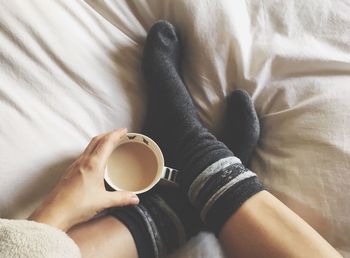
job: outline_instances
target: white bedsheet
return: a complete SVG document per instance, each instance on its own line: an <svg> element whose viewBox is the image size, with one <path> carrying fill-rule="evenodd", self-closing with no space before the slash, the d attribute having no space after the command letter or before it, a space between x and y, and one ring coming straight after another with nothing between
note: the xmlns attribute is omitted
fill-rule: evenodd
<svg viewBox="0 0 350 258"><path fill-rule="evenodd" d="M350 130L350 15L350 3L343 0L307 0L276 1L186 0L113 1L51 0L12 1L0 0L0 216L6 218L24 218L34 209L40 200L52 187L67 167L82 150L93 136L114 128L127 126L130 131L140 131L143 121L146 104L140 62L145 35L152 23L161 18L169 20L179 28L184 45L183 75L205 122L214 133L220 132L225 108L225 96L235 88L245 88L252 96L262 124L262 134L251 168L259 174L268 188L290 207L312 225L334 246L346 256L350 258ZM202 233L179 252L178 257L222 257L219 245L212 235Z"/></svg>

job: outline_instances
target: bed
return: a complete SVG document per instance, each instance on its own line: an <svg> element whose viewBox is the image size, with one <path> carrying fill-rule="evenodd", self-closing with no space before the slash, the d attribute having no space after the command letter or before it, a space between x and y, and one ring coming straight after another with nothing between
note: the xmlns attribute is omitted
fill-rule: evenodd
<svg viewBox="0 0 350 258"><path fill-rule="evenodd" d="M130 131L140 132L144 121L147 102L140 64L143 43L149 27L159 19L169 20L178 28L184 45L183 77L195 101L203 121L214 134L221 132L226 106L225 98L234 89L245 89L252 97L261 122L261 137L251 163L251 169L257 172L269 190L309 223L339 251L346 257L350 257L350 54L350 5L348 1L340 0L307 1L301 0L282 1L270 0L237 1L225 0L141 0L137 1L107 0L50 0L12 1L0 0L0 218L26 218L51 189L67 167L84 148L93 136L118 127L128 127ZM212 234L201 232L173 257L224 257L218 242Z"/></svg>

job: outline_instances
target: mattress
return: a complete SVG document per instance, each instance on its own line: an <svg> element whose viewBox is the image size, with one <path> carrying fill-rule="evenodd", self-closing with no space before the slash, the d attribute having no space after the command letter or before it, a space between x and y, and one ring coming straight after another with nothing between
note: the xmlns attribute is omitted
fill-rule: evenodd
<svg viewBox="0 0 350 258"><path fill-rule="evenodd" d="M309 223L345 256L350 257L350 130L350 15L350 3L343 0L306 1L300 0L283 1L265 0L244 1L216 0L140 0L136 1L116 0L50 0L12 1L0 0L0 216L4 218L26 218L51 189L71 162L79 155L93 136L118 127L128 127L130 131L139 132L144 122L147 103L143 78L140 67L144 40L150 26L159 19L170 20L179 30L183 46L182 75L192 95L204 124L215 134L221 133L226 107L226 98L233 89L245 89L252 96L261 124L261 137L251 163L251 169L257 173L271 192ZM215 236L203 232L191 241L173 257L224 257Z"/></svg>

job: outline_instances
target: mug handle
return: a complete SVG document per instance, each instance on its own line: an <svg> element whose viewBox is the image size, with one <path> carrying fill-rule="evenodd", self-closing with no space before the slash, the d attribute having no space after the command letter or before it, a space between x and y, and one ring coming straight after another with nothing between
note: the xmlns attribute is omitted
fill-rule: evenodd
<svg viewBox="0 0 350 258"><path fill-rule="evenodd" d="M179 177L178 178L179 172L179 171L175 169L167 167L164 167L163 170L161 179L167 183L170 183L178 185L178 181Z"/></svg>

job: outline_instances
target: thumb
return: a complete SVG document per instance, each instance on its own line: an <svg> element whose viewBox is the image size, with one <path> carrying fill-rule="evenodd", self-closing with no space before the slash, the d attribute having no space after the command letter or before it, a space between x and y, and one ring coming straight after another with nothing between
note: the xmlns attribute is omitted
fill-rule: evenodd
<svg viewBox="0 0 350 258"><path fill-rule="evenodd" d="M106 199L108 200L107 205L108 207L106 208L114 207L118 207L130 205L136 205L139 203L139 199L136 194L130 192L122 191L117 191L113 192L108 192L107 195L108 198Z"/></svg>

